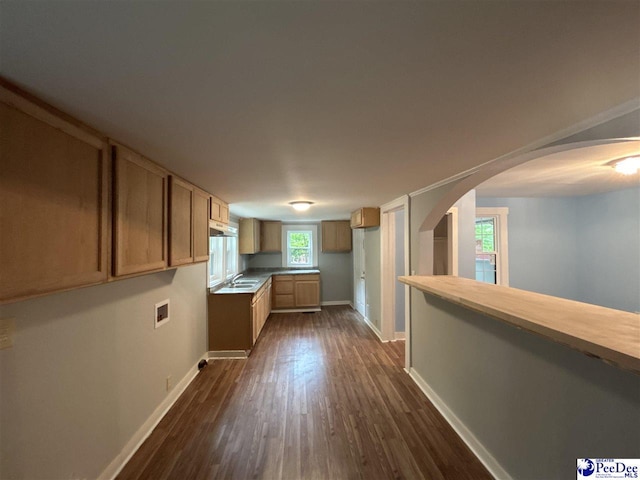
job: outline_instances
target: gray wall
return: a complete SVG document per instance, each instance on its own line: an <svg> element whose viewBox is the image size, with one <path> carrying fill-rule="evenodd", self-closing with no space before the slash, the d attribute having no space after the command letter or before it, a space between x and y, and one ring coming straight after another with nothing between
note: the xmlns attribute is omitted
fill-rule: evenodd
<svg viewBox="0 0 640 480"><path fill-rule="evenodd" d="M575 460L588 455L612 458L638 458L640 454L640 376L625 372L575 351L432 296L412 290L414 320L412 326L414 368L446 404L514 479L547 479L575 478Z"/></svg>
<svg viewBox="0 0 640 480"><path fill-rule="evenodd" d="M17 329L13 348L0 351L0 478L96 478L117 455L168 394L165 390L166 377L172 375L174 384L181 380L206 352L206 263L53 295L0 307L0 318L14 317ZM167 298L171 299L169 323L154 330L154 305Z"/></svg>
<svg viewBox="0 0 640 480"><path fill-rule="evenodd" d="M345 253L323 253L319 247L318 267L321 272L321 302L352 302L353 296L353 258L351 252ZM282 268L282 253L259 253L252 255L241 255L241 265L245 264L245 268ZM321 224L317 222L318 228L318 235L321 235Z"/></svg>
<svg viewBox="0 0 640 480"><path fill-rule="evenodd" d="M576 201L572 198L487 198L477 197L477 207L508 207L508 237L509 283L512 287L574 300L578 300L577 284L576 252L579 245L576 226L578 221Z"/></svg>
<svg viewBox="0 0 640 480"><path fill-rule="evenodd" d="M371 228L366 228L364 234L365 264L365 283L366 315L370 322L380 331L381 325L381 242L380 227L373 227Z"/></svg>
<svg viewBox="0 0 640 480"><path fill-rule="evenodd" d="M582 301L633 312L640 312L640 188L636 188L579 198L578 261L578 299Z"/></svg>
<svg viewBox="0 0 640 480"><path fill-rule="evenodd" d="M640 311L640 189L634 188L614 192L578 197L534 198L477 198L478 207L508 207L509 258L510 284L513 287L628 311Z"/></svg>

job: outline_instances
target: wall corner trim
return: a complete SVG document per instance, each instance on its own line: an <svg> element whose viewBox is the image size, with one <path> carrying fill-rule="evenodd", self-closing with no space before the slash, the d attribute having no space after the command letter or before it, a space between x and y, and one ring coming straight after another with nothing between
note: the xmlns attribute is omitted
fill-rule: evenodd
<svg viewBox="0 0 640 480"><path fill-rule="evenodd" d="M351 306L353 309L352 303L350 300L339 300L335 301L325 301L321 302L321 306L341 306L339 305Z"/></svg>
<svg viewBox="0 0 640 480"><path fill-rule="evenodd" d="M494 478L502 480L512 480L512 478L474 435L426 382L415 369L410 368L407 372L412 379L425 395L432 403L463 441L491 474Z"/></svg>
<svg viewBox="0 0 640 480"><path fill-rule="evenodd" d="M157 407L148 418L129 440L120 452L98 477L99 480L111 480L115 478L148 437L193 380L199 372L198 367L199 360L185 375ZM206 353L201 358L207 358Z"/></svg>

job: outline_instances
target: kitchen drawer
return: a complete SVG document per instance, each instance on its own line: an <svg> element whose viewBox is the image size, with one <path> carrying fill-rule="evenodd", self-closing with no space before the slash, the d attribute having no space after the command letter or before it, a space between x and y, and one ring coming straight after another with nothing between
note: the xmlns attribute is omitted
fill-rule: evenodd
<svg viewBox="0 0 640 480"><path fill-rule="evenodd" d="M279 282L281 282L292 281L294 277L293 275L274 275L273 278L276 283Z"/></svg>
<svg viewBox="0 0 640 480"><path fill-rule="evenodd" d="M296 275L295 277L295 281L317 280L321 279L319 274L305 274L303 275Z"/></svg>

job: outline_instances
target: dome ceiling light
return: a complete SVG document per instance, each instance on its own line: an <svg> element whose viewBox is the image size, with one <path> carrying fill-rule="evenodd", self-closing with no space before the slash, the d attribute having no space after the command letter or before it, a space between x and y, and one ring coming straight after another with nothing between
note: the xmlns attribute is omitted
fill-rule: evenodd
<svg viewBox="0 0 640 480"><path fill-rule="evenodd" d="M296 211L304 211L308 210L313 203L314 202L306 201L294 201L289 203Z"/></svg>
<svg viewBox="0 0 640 480"><path fill-rule="evenodd" d="M637 173L640 168L640 156L633 157L629 157L618 159L608 164L613 167L615 171L624 175L632 175Z"/></svg>

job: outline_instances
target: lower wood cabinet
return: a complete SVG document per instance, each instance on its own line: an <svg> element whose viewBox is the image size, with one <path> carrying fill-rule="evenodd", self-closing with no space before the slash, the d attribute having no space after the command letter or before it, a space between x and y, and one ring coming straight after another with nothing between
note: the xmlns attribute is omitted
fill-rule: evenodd
<svg viewBox="0 0 640 480"><path fill-rule="evenodd" d="M252 320L251 318L253 337L253 345L256 342L271 312L271 289L272 281L270 278L265 285L253 296L252 303Z"/></svg>
<svg viewBox="0 0 640 480"><path fill-rule="evenodd" d="M316 307L314 308L320 307L320 280L319 275L296 275L294 278L294 289L295 307L297 308Z"/></svg>
<svg viewBox="0 0 640 480"><path fill-rule="evenodd" d="M320 274L297 274L295 275L273 275L273 310L285 310L318 311L320 308Z"/></svg>
<svg viewBox="0 0 640 480"><path fill-rule="evenodd" d="M247 351L252 349L260 334L271 312L271 295L272 287L271 278L255 293L209 294L208 299L208 329L209 351Z"/></svg>

